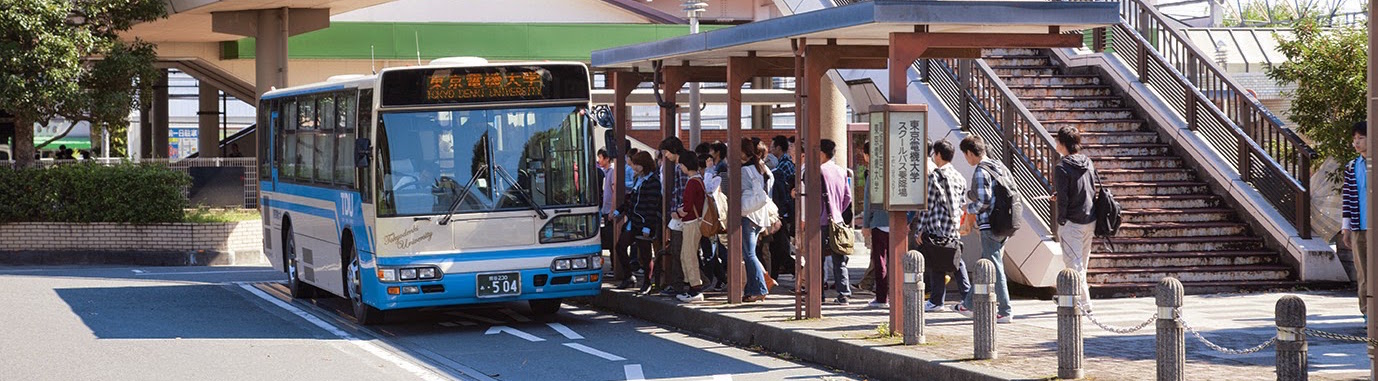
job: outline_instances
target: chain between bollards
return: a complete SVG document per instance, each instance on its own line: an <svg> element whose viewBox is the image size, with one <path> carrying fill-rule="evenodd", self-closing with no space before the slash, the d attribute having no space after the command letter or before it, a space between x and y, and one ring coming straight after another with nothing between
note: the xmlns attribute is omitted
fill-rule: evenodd
<svg viewBox="0 0 1378 381"><path fill-rule="evenodd" d="M903 274L904 278L903 289L903 315L904 320L903 341L905 345L925 344L924 327L923 295L925 286L922 280L925 264L922 256L918 251L910 250L905 255L903 262Z"/></svg>

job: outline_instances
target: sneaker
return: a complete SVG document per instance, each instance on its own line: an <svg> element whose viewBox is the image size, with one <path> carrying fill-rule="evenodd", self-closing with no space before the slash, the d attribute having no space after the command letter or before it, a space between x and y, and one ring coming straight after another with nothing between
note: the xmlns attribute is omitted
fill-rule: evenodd
<svg viewBox="0 0 1378 381"><path fill-rule="evenodd" d="M766 299L766 295L748 295L743 298L743 301L748 303L753 302L760 302L765 300Z"/></svg>
<svg viewBox="0 0 1378 381"><path fill-rule="evenodd" d="M849 303L849 299L848 297L844 295L845 296L840 296L833 300L833 304L844 305L850 304Z"/></svg>
<svg viewBox="0 0 1378 381"><path fill-rule="evenodd" d="M876 301L871 301L873 302L868 303L867 308L874 309L889 309L890 305L887 303L880 302Z"/></svg>
<svg viewBox="0 0 1378 381"><path fill-rule="evenodd" d="M952 306L952 310L965 317L969 318L973 318L974 312L971 310L960 304Z"/></svg>
<svg viewBox="0 0 1378 381"><path fill-rule="evenodd" d="M924 301L924 312L938 312L942 311L943 307L938 305L935 305L928 301Z"/></svg>
<svg viewBox="0 0 1378 381"><path fill-rule="evenodd" d="M687 303L700 302L704 301L704 298L701 293L690 294L688 293L683 293L676 296L677 299L681 302Z"/></svg>
<svg viewBox="0 0 1378 381"><path fill-rule="evenodd" d="M668 286L658 293L661 296L672 297L676 296L680 294L673 286Z"/></svg>
<svg viewBox="0 0 1378 381"><path fill-rule="evenodd" d="M1009 324L1013 323L1013 319L1011 315L999 315L1001 316L997 316L996 323L999 324Z"/></svg>

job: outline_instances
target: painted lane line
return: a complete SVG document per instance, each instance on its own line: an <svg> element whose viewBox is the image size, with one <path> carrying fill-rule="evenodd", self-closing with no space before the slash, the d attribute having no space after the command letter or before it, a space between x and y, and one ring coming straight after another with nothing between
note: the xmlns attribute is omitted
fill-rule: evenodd
<svg viewBox="0 0 1378 381"><path fill-rule="evenodd" d="M135 269L130 271L134 272L132 273L139 274L144 274L145 272L146 271Z"/></svg>
<svg viewBox="0 0 1378 381"><path fill-rule="evenodd" d="M731 375L723 375L719 374L721 375L713 375L710 379L710 381L732 381L732 379Z"/></svg>
<svg viewBox="0 0 1378 381"><path fill-rule="evenodd" d="M474 315L463 312L450 312L449 315L465 318L488 324L497 325L505 324L504 322L493 319L488 318Z"/></svg>
<svg viewBox="0 0 1378 381"><path fill-rule="evenodd" d="M500 309L499 311L504 314L519 322L532 322L532 319L517 313L509 309Z"/></svg>
<svg viewBox="0 0 1378 381"><path fill-rule="evenodd" d="M564 343L563 345L570 348L611 361L625 361L625 358L595 349L581 344L573 343ZM638 370L640 369L638 365Z"/></svg>
<svg viewBox="0 0 1378 381"><path fill-rule="evenodd" d="M393 353L388 351L369 341L362 340L329 323L290 304L267 294L252 285L241 283L240 287L252 294L266 301L295 315L341 339L354 345L365 351L406 371L420 379L431 381L442 381L450 379L402 358Z"/></svg>
<svg viewBox="0 0 1378 381"><path fill-rule="evenodd" d="M548 323L547 325L553 329L560 333L567 338L571 340L578 340L586 338L575 332L571 329L560 323Z"/></svg>
<svg viewBox="0 0 1378 381"><path fill-rule="evenodd" d="M276 270L233 270L211 271L178 272L147 272L140 270L133 270L136 275L143 276L179 275L190 275L213 274L248 273L246 274L272 272L276 272Z"/></svg>
<svg viewBox="0 0 1378 381"><path fill-rule="evenodd" d="M536 342L545 341L544 339L507 326L493 326L484 335L493 335L501 333L507 333L531 342Z"/></svg>
<svg viewBox="0 0 1378 381"><path fill-rule="evenodd" d="M630 364L624 366L624 372L626 380L630 381L637 380L645 380L644 375L642 368L640 364Z"/></svg>

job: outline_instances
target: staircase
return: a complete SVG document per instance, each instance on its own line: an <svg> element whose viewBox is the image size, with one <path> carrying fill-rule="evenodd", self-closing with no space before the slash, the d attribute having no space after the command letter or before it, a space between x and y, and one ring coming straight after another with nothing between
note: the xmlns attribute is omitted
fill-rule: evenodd
<svg viewBox="0 0 1378 381"><path fill-rule="evenodd" d="M1042 51L1030 49L987 50L984 60L1050 134L1067 125L1082 131L1083 152L1092 159L1104 185L1112 190L1124 208L1122 231L1112 240L1115 251L1109 251L1105 241L1097 238L1087 275L1094 296L1149 295L1159 279L1170 276L1181 280L1189 293L1199 293L1287 287L1297 285L1293 267L1279 262L1280 253L1265 246L1264 240L1241 221L1241 213L1231 208L1158 136L1157 127L1140 118L1129 104L1130 100L1116 94L1115 89L1093 74L1066 74Z"/></svg>

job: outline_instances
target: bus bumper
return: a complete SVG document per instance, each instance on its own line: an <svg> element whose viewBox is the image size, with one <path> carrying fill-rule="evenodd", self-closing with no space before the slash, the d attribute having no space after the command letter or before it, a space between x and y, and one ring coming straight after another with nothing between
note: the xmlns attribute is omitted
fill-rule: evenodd
<svg viewBox="0 0 1378 381"><path fill-rule="evenodd" d="M365 290L366 303L383 310L490 303L498 303L527 300L595 296L600 292L602 283L602 269L555 272L547 268L502 271L519 273L521 278L520 293L516 295L493 297L477 297L477 278L480 273L445 273L442 280L425 282L373 283L371 289ZM416 287L405 290L414 292L403 292L405 287ZM393 294L389 288L397 288Z"/></svg>

